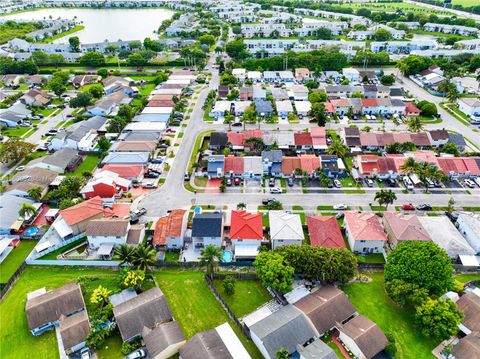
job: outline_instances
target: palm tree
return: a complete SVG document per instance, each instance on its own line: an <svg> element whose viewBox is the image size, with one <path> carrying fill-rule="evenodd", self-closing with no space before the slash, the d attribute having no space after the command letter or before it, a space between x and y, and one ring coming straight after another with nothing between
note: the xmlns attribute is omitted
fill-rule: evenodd
<svg viewBox="0 0 480 359"><path fill-rule="evenodd" d="M242 202L240 203L238 203L236 207L238 211L239 210L245 210L246 208L246 204Z"/></svg>
<svg viewBox="0 0 480 359"><path fill-rule="evenodd" d="M33 215L36 211L36 209L32 204L28 203L22 203L18 213L21 218L26 219Z"/></svg>
<svg viewBox="0 0 480 359"><path fill-rule="evenodd" d="M413 132L420 132L423 128L423 124L418 116L414 116L406 123L409 130Z"/></svg>
<svg viewBox="0 0 480 359"><path fill-rule="evenodd" d="M418 165L414 157L408 157L404 163L400 166L400 170L408 174L416 172Z"/></svg>
<svg viewBox="0 0 480 359"><path fill-rule="evenodd" d="M452 103L455 103L458 98L459 98L459 94L457 89L456 88L455 86L448 91L447 96L448 100Z"/></svg>
<svg viewBox="0 0 480 359"><path fill-rule="evenodd" d="M35 201L39 201L41 199L43 192L42 188L39 186L32 186L27 192L29 197Z"/></svg>
<svg viewBox="0 0 480 359"><path fill-rule="evenodd" d="M135 254L136 250L134 246L124 243L120 245L115 249L115 255L118 256L119 260L120 260L120 264L131 264L135 258Z"/></svg>
<svg viewBox="0 0 480 359"><path fill-rule="evenodd" d="M422 162L418 164L416 173L418 174L420 180L423 184L425 188L425 192L428 192L428 182L436 180L439 181L444 181L446 176L444 174L438 167L430 164L426 162Z"/></svg>
<svg viewBox="0 0 480 359"><path fill-rule="evenodd" d="M150 268L156 261L156 252L154 248L148 245L141 243L136 249L134 253L134 257L132 263L136 269L141 270L148 272Z"/></svg>
<svg viewBox="0 0 480 359"><path fill-rule="evenodd" d="M222 251L221 251L220 247L216 246L212 244L210 244L200 251L200 263L202 266L205 265L207 266L207 273L211 278L215 269L218 265L218 261L219 261L222 255Z"/></svg>
<svg viewBox="0 0 480 359"><path fill-rule="evenodd" d="M332 155L335 155L340 158L344 158L348 152L349 150L347 146L340 142L340 140L336 139L335 139L328 148L327 152Z"/></svg>
<svg viewBox="0 0 480 359"><path fill-rule="evenodd" d="M385 205L385 209L387 210L389 204L393 204L393 203L397 198L395 193L391 190L390 189L386 190L383 189L381 190L375 194L375 196L374 200L378 202L380 206Z"/></svg>
<svg viewBox="0 0 480 359"><path fill-rule="evenodd" d="M229 126L229 131L231 131L231 125L234 121L234 116L229 114L226 114L224 120L224 124L228 124Z"/></svg>

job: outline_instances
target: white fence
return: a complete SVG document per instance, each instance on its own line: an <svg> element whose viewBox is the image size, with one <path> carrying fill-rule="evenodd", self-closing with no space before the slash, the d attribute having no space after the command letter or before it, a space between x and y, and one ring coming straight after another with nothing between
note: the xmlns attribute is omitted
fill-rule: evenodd
<svg viewBox="0 0 480 359"><path fill-rule="evenodd" d="M34 249L31 253L27 258L26 262L28 263L29 260L34 260L36 259L44 256L73 242L81 238L85 237L85 235L82 231L82 233L75 236L66 240L62 240L61 243L58 244L54 246L50 247L44 251L38 252ZM37 245L41 243L41 240Z"/></svg>
<svg viewBox="0 0 480 359"><path fill-rule="evenodd" d="M113 261L91 260L37 260L26 259L26 263L29 265L46 265L50 266L54 265L61 266L83 266L104 267L117 267L120 265L120 261Z"/></svg>

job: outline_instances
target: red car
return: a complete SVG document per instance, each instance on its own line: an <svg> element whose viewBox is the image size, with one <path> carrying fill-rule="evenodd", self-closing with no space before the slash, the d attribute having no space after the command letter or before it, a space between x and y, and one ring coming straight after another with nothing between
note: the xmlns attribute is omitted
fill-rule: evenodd
<svg viewBox="0 0 480 359"><path fill-rule="evenodd" d="M403 204L402 207L403 210L412 211L416 209L416 207L414 205L410 204Z"/></svg>
<svg viewBox="0 0 480 359"><path fill-rule="evenodd" d="M176 131L176 130L168 128L166 131L168 133L175 133Z"/></svg>

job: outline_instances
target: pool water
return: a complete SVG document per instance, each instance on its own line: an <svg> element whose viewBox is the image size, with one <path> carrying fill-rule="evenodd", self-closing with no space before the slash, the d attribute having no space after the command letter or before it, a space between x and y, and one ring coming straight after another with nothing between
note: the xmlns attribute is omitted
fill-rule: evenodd
<svg viewBox="0 0 480 359"><path fill-rule="evenodd" d="M233 254L232 251L228 250L224 250L222 254L222 262L227 263L228 263L232 262L233 258Z"/></svg>
<svg viewBox="0 0 480 359"><path fill-rule="evenodd" d="M39 230L39 228L35 227L31 227L26 230L25 229L24 235L27 236L33 236L37 234Z"/></svg>

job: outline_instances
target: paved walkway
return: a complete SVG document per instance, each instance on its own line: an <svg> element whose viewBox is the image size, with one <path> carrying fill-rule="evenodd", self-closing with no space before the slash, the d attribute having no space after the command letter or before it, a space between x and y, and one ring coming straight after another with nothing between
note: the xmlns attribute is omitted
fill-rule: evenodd
<svg viewBox="0 0 480 359"><path fill-rule="evenodd" d="M337 337L333 336L332 337L332 341L339 349L342 353L345 359L350 359L350 357L348 353L341 343L339 341Z"/></svg>

